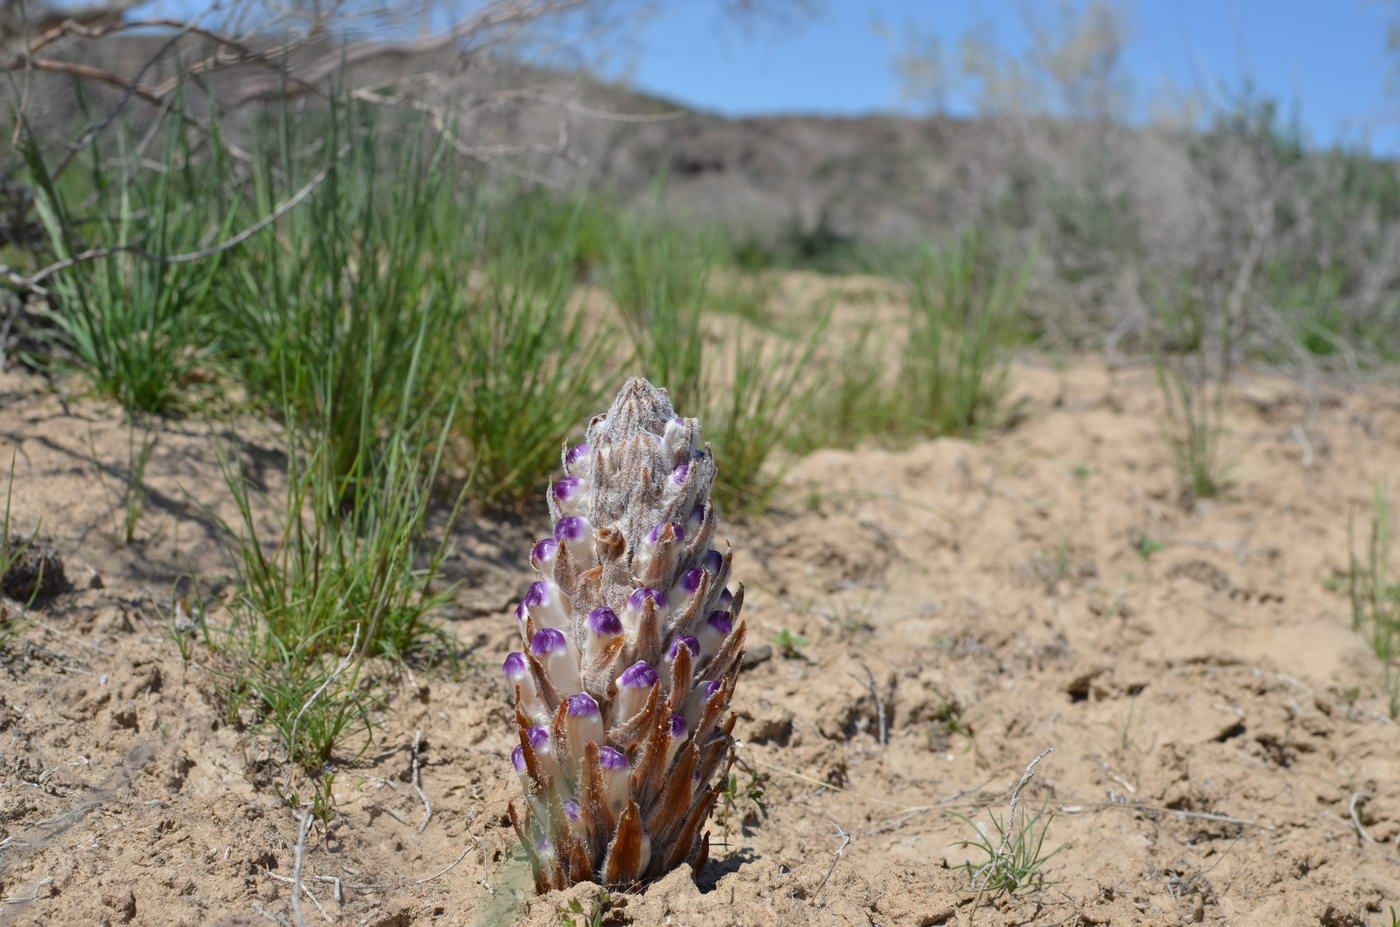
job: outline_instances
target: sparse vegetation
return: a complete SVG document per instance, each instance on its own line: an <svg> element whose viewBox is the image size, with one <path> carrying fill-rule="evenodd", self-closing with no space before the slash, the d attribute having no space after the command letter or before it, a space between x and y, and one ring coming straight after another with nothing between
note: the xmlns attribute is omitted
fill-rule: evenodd
<svg viewBox="0 0 1400 927"><path fill-rule="evenodd" d="M1054 883L1046 882L1041 873L1043 866L1066 847L1062 845L1045 853L1045 844L1054 816L1048 810L1048 802L1032 815L1016 817L1014 810L1004 817L989 808L986 815L991 829L984 823L957 812L949 812L969 827L976 835L972 840L958 841L955 846L968 847L985 854L985 861L970 861L957 866L968 874L972 888L980 895L986 893L1011 895L1019 891L1036 889Z"/></svg>
<svg viewBox="0 0 1400 927"><path fill-rule="evenodd" d="M561 927L603 927L605 917L611 904L611 894L605 889L599 889L596 895L590 899L589 907L585 910L583 903L578 897L571 900L559 910Z"/></svg>
<svg viewBox="0 0 1400 927"><path fill-rule="evenodd" d="M223 693L229 717L272 733L289 767L283 789L291 788L293 769L311 786L318 814L327 814L338 755L350 743L362 751L373 728L373 710L394 667L443 638L431 615L452 593L438 582L439 567L446 552L445 541L424 550L424 528L445 437L433 449L415 445L403 427L380 441L366 441L345 473L329 446L308 439L295 429L287 431L287 483L278 539L270 551L254 517L245 475L236 461L226 463L226 478L242 520L225 528L237 542L239 591L218 626L201 614L200 623L215 652L211 669L224 679ZM299 805L301 796L284 790L288 802Z"/></svg>
<svg viewBox="0 0 1400 927"><path fill-rule="evenodd" d="M786 628L782 628L771 640L778 649L779 654L783 659L805 661L809 659L803 650L809 643L805 637Z"/></svg>
<svg viewBox="0 0 1400 927"><path fill-rule="evenodd" d="M356 785L412 801L421 770L416 735L409 772L387 773L386 708L475 672L477 647L496 645L457 613L502 609L511 578L455 603L453 525L474 519L508 541L518 524L542 524L539 492L557 472L561 437L577 443L581 426L630 374L645 374L701 420L721 467L712 495L724 516L778 526L754 525L745 568L764 631L815 615L831 622L822 650L783 626L754 659L754 678L817 686L853 645L876 659L899 621L911 652L890 659L888 697L870 675L882 736L814 750L818 737L839 744L867 727L868 705L834 698L820 719L740 708L742 754L713 760L723 844L739 848L773 801L796 797L835 816L837 841L821 882L799 873L814 908L840 891L860 840L924 838L944 798L942 774L923 776L918 755L963 770L997 760L983 741L1003 736L997 712L1024 708L1025 688L988 686L1012 672L1058 683L1103 644L1151 636L1163 602L1191 607L1198 597L1139 595L1143 574L1154 583L1201 580L1220 603L1248 601L1264 614L1282 593L1250 585L1258 558L1240 556L1229 582L1188 563L1211 507L1162 516L1163 462L1173 467L1170 495L1187 506L1212 498L1231 515L1231 453L1254 453L1228 430L1257 403L1252 390L1230 403L1237 374L1259 363L1309 371L1365 370L1400 360L1400 177L1393 162L1345 149L1321 150L1290 125L1279 106L1245 92L1179 129L1122 126L1113 88L1113 23L1092 38L1098 71L1066 58L1074 42L1039 42L1032 54L1056 59L1022 70L984 55L974 95L990 119L931 121L913 128L890 116L891 138L906 133L951 162L934 171L922 151L865 152L823 162L818 176L792 164L791 215L757 230L680 205L709 197L691 176L659 182L645 195L644 171L675 169L693 154L663 135L665 117L644 148L606 132L624 163L618 175L556 171L547 144L513 147L512 128L459 132L450 107L419 100L417 87L317 85L223 113L212 75L193 105L171 95L156 114L108 111L78 88L81 132L46 140L38 123L18 125L0 186L0 348L47 377L64 410L76 393L117 405L128 427L123 476L121 447L90 454L128 562L155 548L151 523L186 527L144 472L164 471L171 429L218 430L236 513L221 528L234 569L231 583L201 575L140 615L100 614L82 632L0 600L0 650L20 635L70 678L54 688L84 706L62 722L81 730L133 731L138 708L159 694L120 679L109 690L98 636L130 619L162 621L189 678L215 677L211 726L241 733L246 762L238 774L329 825L355 763ZM1252 834L1263 815L1144 783L1137 756L1157 737L1181 690L1135 698L1162 660L1137 661L1129 677L1112 653L1068 733L1090 730L1118 766L1120 807L1090 805L1082 787L1052 792L1080 812ZM1142 415L1111 392L1151 360L1163 442L1139 504L1160 536L1081 530L1065 496L1119 501L1120 432L1099 446L1000 438L1028 416L1067 414L1099 402L1069 370L1074 351L1106 348L1115 372L1101 402L1113 415ZM1400 581L1393 575L1388 499L1382 489L1326 588L1349 600L1353 627L1382 671L1330 685L1349 725L1379 720L1371 712L1379 676L1391 718L1400 718ZM953 815L974 859L959 866L978 898L1037 890L1056 855L1050 803ZM784 494L784 477L804 454L823 449L961 439L880 455L885 472L856 489L816 481ZM1199 741L1239 766L1316 770L1251 720L1216 737L1174 738L1170 760L1194 763ZM746 144L686 167L724 194L757 135L735 122L700 126L725 142L724 129ZM963 492L1013 515L1005 557L962 547L983 512L960 506ZM101 781L51 742L53 766L16 770L38 803L64 795L70 770ZM622 893L558 905L560 924L601 927L630 917ZM1018 404L1008 373L1021 349L1058 366L1055 386ZM789 571L809 515L853 538L809 559L810 580ZM1244 665L1183 657L1171 675L1211 674L1203 697L1223 706ZM37 535L11 535L10 496L24 502L11 465L0 549L0 577L22 558ZM968 664L958 697L935 690L910 713L907 692L931 679L961 678L929 664ZM182 715L140 718L142 743L182 747ZM1001 597L1026 605L1003 572L1026 564L1042 589L1013 620ZM1366 846L1381 813L1350 794L1353 827ZM878 275L882 279L818 283L778 268ZM1344 445L1292 436L1310 465ZM1201 898L1207 869L1160 878ZM880 509L921 482L950 498L899 498L896 517ZM991 464L968 442L1021 445ZM427 783L432 800L460 801L459 784ZM872 797L890 807L862 823L851 807ZM0 726L17 725L26 707L0 699ZM339 895L353 886L329 875L309 888ZM1004 96L1039 80L1058 82L1022 101ZM665 707L694 725L694 707L677 698ZM891 609L881 583L908 582ZM1042 729L1013 716L1004 736ZM1273 686L1279 673L1256 671L1248 685ZM874 791L897 769L898 795ZM963 590L958 569L979 570L978 582Z"/></svg>
<svg viewBox="0 0 1400 927"><path fill-rule="evenodd" d="M1159 351L1156 358L1157 377L1166 412L1162 429L1187 500L1207 499L1219 495L1226 486L1227 468L1222 452L1223 412L1233 364L1233 327L1237 324L1224 309L1216 321L1196 296L1184 290L1158 312L1168 347Z"/></svg>
<svg viewBox="0 0 1400 927"><path fill-rule="evenodd" d="M1400 717L1400 584L1392 576L1390 562L1391 531L1388 496L1383 488L1377 486L1369 528L1363 549L1358 554L1353 531L1349 532L1348 574L1346 588L1350 603L1353 629L1361 635L1382 665L1384 674L1384 686L1391 718Z"/></svg>
<svg viewBox="0 0 1400 927"><path fill-rule="evenodd" d="M766 792L768 778L766 774L755 770L742 760L735 761L745 775L745 781L741 784L738 773L731 772L723 789L719 794L720 803L715 815L724 833L724 841L727 845L734 830L734 820L736 816L741 822L752 814L756 818L766 817L768 810Z"/></svg>

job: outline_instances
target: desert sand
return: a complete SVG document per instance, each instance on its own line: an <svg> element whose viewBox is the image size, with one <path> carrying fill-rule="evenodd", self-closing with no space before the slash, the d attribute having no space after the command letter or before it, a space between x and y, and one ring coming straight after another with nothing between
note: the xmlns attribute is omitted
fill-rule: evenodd
<svg viewBox="0 0 1400 927"><path fill-rule="evenodd" d="M1400 897L1400 731L1388 716L1381 666L1352 627L1346 596L1323 584L1347 570L1349 511L1363 529L1374 486L1400 474L1400 392L1379 386L1344 389L1254 373L1238 378L1227 411L1231 488L1221 499L1184 505L1160 430L1163 409L1151 367L1078 358L1017 363L1010 382L1025 411L1017 426L974 443L944 438L897 450L820 451L794 463L772 513L727 529L746 590L751 656L735 695L738 785L762 785L763 807L745 798L711 822L712 858L695 885L682 870L636 896L614 895L597 921L608 925L1177 925L1388 925ZM146 503L130 544L121 537L131 435L114 405L57 393L33 374L0 375L0 461L14 454L13 523L39 532L63 563L68 588L26 613L26 628L0 660L0 925L244 925L293 922L290 896L299 818L270 787L283 774L277 749L219 708L217 668L194 641L186 662L172 608L183 595L225 596L233 564L216 519L234 517L217 455L230 433L187 422L161 423L146 475ZM559 926L571 900L590 913L596 886L535 898L504 812L519 788L507 757L515 736L498 668L516 633L508 611L529 580L526 555L543 515L463 519L448 574L464 585L445 624L466 649L462 672L418 666L380 713L369 749L337 759L335 822L305 841L301 914L307 924ZM996 897L969 889L969 824L1005 814L1009 792L1033 757L1052 747L1023 791L1022 809L1046 812L1044 886ZM264 425L233 446L274 501L283 478L276 435ZM771 644L782 630L806 639L799 656ZM422 796L414 787L412 744L418 737Z"/></svg>

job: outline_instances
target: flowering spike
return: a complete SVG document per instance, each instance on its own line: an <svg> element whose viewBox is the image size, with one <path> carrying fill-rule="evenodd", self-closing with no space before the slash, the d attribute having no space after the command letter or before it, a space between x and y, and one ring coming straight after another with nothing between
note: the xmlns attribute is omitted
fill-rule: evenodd
<svg viewBox="0 0 1400 927"><path fill-rule="evenodd" d="M553 535L535 544L529 558L539 578L516 610L526 647L507 658L503 669L516 700L520 742L511 759L526 796L522 814L510 811L541 892L591 880L615 889L650 882L680 865L703 866L709 848L704 828L732 747L733 716L728 711L743 652L742 594L727 590L730 554L714 537L718 521L709 497L716 470L696 420L677 417L665 392L638 378L627 381L608 411L590 422L585 442L563 450L564 474L547 487Z"/></svg>

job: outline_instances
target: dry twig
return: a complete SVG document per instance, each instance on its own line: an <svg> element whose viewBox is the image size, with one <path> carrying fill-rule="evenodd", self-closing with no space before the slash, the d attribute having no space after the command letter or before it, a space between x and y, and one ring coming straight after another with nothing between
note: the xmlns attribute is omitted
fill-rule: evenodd
<svg viewBox="0 0 1400 927"><path fill-rule="evenodd" d="M477 840L473 839L464 849L460 855L449 865L441 870L429 876L414 880L414 885L420 885L434 880L454 869L477 844Z"/></svg>
<svg viewBox="0 0 1400 927"><path fill-rule="evenodd" d="M429 823L433 815L433 809L421 785L420 749L421 737L421 730L416 730L412 751L411 781L415 791L425 807L425 815L416 830L421 834Z"/></svg>
<svg viewBox="0 0 1400 927"><path fill-rule="evenodd" d="M305 927L300 906L300 894L304 887L302 883L303 861L306 839L310 824L311 812L308 807L302 814L299 824L299 833L294 852L294 867L292 879L292 890L291 907L294 921L297 927ZM320 908L319 901L315 905ZM324 917L326 912L322 911Z"/></svg>
<svg viewBox="0 0 1400 927"><path fill-rule="evenodd" d="M850 834L834 821L828 819L836 829L836 835L840 838L841 842L835 853L831 864L813 893L811 904L815 905L821 893L833 872L837 864L843 856L851 841Z"/></svg>

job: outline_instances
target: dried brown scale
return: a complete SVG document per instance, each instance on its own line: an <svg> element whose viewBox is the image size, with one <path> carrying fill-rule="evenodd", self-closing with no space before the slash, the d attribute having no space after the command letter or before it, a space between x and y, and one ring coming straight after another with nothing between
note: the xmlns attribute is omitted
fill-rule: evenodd
<svg viewBox="0 0 1400 927"><path fill-rule="evenodd" d="M590 421L586 444L562 453L564 476L547 494L555 534L536 545L530 558L540 578L516 611L525 645L505 663L514 693L520 744L513 758L527 797L521 810L510 810L541 892L590 880L619 888L648 882L685 863L700 868L708 857L708 834L703 831L732 751L734 716L727 713L743 653L742 588L727 591L732 552L711 549L718 518L709 498L716 467L695 419L678 419L665 392L638 378L623 386L608 412Z"/></svg>

